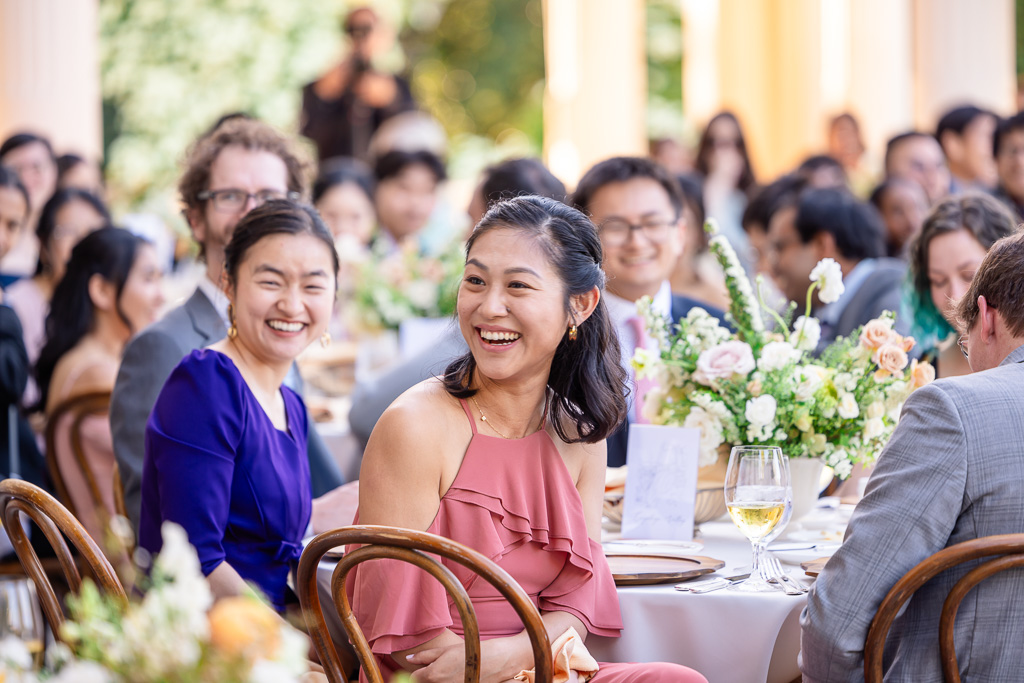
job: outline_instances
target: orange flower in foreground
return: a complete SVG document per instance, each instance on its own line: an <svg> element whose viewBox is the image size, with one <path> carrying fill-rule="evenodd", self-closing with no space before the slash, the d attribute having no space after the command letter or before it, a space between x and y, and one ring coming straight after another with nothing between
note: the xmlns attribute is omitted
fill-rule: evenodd
<svg viewBox="0 0 1024 683"><path fill-rule="evenodd" d="M914 390L934 381L936 376L935 368L929 362L918 362L915 358L911 363L910 370L910 374Z"/></svg>
<svg viewBox="0 0 1024 683"><path fill-rule="evenodd" d="M247 653L257 654L268 659L276 658L280 645L280 631L283 623L280 617L264 604L251 597L238 596L225 598L218 600L208 613L211 638L211 642L215 649L230 657L240 657Z"/></svg>

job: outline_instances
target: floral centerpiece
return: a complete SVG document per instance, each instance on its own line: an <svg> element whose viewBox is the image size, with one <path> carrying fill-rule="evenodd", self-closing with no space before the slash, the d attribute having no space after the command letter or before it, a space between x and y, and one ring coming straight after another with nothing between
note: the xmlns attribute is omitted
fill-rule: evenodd
<svg viewBox="0 0 1024 683"><path fill-rule="evenodd" d="M700 428L700 466L716 463L721 445L753 444L780 447L790 458L819 457L842 478L848 477L855 463L872 463L893 432L904 401L913 390L935 379L934 367L907 358L915 340L899 335L892 327L896 317L888 311L845 338L839 338L815 357L821 334L820 322L810 314L814 291L823 304L835 302L844 291L840 267L833 259L824 259L812 270L804 313L789 325L797 304L792 303L782 315L764 305L761 295L756 295L730 244L710 220L705 228L713 234L709 247L724 269L731 303L727 317L736 331L729 330L701 308L695 308L672 330L664 318L653 312L649 299L638 304L650 334L658 341L658 351L638 350L633 362L639 376L652 378L656 385L644 398L643 413L654 424ZM774 330L767 330L762 312L774 319Z"/></svg>
<svg viewBox="0 0 1024 683"><path fill-rule="evenodd" d="M442 318L452 315L455 310L458 286L464 268L464 256L461 243L453 243L438 256L426 256L421 254L414 240L407 240L400 249L392 253L373 252L360 268L354 296L356 324L367 330L397 329L402 321L412 318Z"/></svg>
<svg viewBox="0 0 1024 683"><path fill-rule="evenodd" d="M309 645L307 637L293 628L253 595L222 599L214 604L208 583L201 573L199 560L182 527L166 522L163 527L163 550L154 560L144 597L127 605L102 593L86 578L78 595L67 598L70 615L62 630L63 643L50 647L47 653L47 670L37 673L32 670L32 659L23 642L9 636L0 642L0 681L26 683L40 681L86 683L272 683L298 681L308 672L307 654Z"/></svg>

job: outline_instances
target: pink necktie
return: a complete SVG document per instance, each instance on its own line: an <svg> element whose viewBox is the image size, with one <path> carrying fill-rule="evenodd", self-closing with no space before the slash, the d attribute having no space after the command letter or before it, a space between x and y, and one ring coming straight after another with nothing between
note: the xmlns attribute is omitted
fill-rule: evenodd
<svg viewBox="0 0 1024 683"><path fill-rule="evenodd" d="M634 390L633 399L635 412L634 423L648 424L649 420L643 416L644 397L655 385L654 381L649 378L638 379L633 371ZM643 321L639 316L633 316L626 321L634 333L634 354L637 348L646 348L646 334Z"/></svg>

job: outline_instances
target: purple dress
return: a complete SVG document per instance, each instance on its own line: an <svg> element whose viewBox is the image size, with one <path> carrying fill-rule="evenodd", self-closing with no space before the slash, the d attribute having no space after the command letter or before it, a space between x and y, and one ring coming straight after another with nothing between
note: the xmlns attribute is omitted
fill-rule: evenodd
<svg viewBox="0 0 1024 683"><path fill-rule="evenodd" d="M193 351L172 371L157 400L146 428L139 537L140 546L155 554L161 547L160 525L166 520L182 525L196 549L205 576L225 560L247 581L256 585L279 611L283 610L288 572L301 556L301 542L311 517L311 487L307 456L307 414L301 399L292 390L282 386L288 426L287 432L276 429L250 390L232 360L222 353L207 349Z"/></svg>

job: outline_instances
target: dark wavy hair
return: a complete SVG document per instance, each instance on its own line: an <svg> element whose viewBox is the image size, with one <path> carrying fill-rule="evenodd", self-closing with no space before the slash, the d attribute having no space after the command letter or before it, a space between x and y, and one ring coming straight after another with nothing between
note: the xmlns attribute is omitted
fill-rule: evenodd
<svg viewBox="0 0 1024 683"><path fill-rule="evenodd" d="M54 369L63 355L75 347L90 330L94 322L94 306L89 293L89 280L96 274L116 287L116 313L133 333L130 322L121 309L120 300L127 280L141 245L148 242L124 229L107 226L84 237L73 249L64 277L56 286L45 323L46 339L35 368L35 377L41 394L35 410L45 410Z"/></svg>
<svg viewBox="0 0 1024 683"><path fill-rule="evenodd" d="M36 230L40 248L35 275L52 272L52 265L49 261L49 245L56 227L57 215L63 207L75 201L81 201L91 206L101 217L105 223L110 224L111 218L108 208L100 198L88 191L79 188L67 187L56 191L44 205L39 217Z"/></svg>
<svg viewBox="0 0 1024 683"><path fill-rule="evenodd" d="M710 159L714 144L711 134L712 127L718 120L729 120L735 125L738 132L737 149L743 158L744 166L737 184L738 189L746 194L756 187L756 182L749 155L743 129L736 115L728 111L724 111L715 115L708 123L703 132L699 141L695 161L695 168L705 177L709 174L710 168Z"/></svg>
<svg viewBox="0 0 1024 683"><path fill-rule="evenodd" d="M626 417L626 374L620 363L620 347L615 329L602 297L591 316L579 326L577 339L573 341L565 334L555 352L548 381L554 397L550 407L550 417L556 433L566 443L596 443L607 437ZM564 306L567 313L571 312L571 297L604 286L601 243L595 226L583 213L555 200L537 196L523 196L495 203L486 213L469 238L466 249L467 259L479 237L493 230L506 229L518 231L541 246L564 285ZM447 368L443 380L446 390L455 398L469 398L477 392L471 386L476 364L471 352L453 361ZM575 426L576 436L566 425L567 421Z"/></svg>
<svg viewBox="0 0 1024 683"><path fill-rule="evenodd" d="M24 198L26 205L28 211L31 204L28 193L24 185L15 171L9 167L0 165L0 188L8 188L16 191Z"/></svg>

